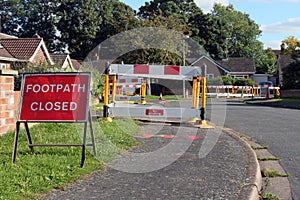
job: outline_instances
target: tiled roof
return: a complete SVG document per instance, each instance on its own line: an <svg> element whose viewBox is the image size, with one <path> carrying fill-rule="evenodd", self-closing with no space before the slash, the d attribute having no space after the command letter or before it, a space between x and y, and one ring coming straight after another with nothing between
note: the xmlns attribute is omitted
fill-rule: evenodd
<svg viewBox="0 0 300 200"><path fill-rule="evenodd" d="M13 58L14 58L1 44L0 42L0 57Z"/></svg>
<svg viewBox="0 0 300 200"><path fill-rule="evenodd" d="M217 60L218 63L227 69L228 69L232 72L255 72L255 68L253 58L235 57L231 57L225 60Z"/></svg>
<svg viewBox="0 0 300 200"><path fill-rule="evenodd" d="M9 54L15 58L23 60L28 59L30 59L34 54L37 49L41 43L42 39L40 38L18 38L14 39L0 39L0 44L6 49Z"/></svg>
<svg viewBox="0 0 300 200"><path fill-rule="evenodd" d="M50 54L51 57L55 64L60 65L62 65L65 61L67 58L68 54Z"/></svg>
<svg viewBox="0 0 300 200"><path fill-rule="evenodd" d="M72 64L75 70L79 70L82 64L81 63L79 60L71 59Z"/></svg>
<svg viewBox="0 0 300 200"><path fill-rule="evenodd" d="M288 66L291 62L293 62L292 56L290 55L279 55L277 62L278 62L277 64L278 66L281 70Z"/></svg>

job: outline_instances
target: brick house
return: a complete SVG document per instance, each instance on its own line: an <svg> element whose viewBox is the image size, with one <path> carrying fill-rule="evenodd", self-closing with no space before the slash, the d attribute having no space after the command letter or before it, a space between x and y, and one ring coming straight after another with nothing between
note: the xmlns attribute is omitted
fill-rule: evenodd
<svg viewBox="0 0 300 200"><path fill-rule="evenodd" d="M214 60L208 56L204 55L202 55L197 59L192 62L191 61L191 66L203 66L204 62L207 66L207 77L208 79L213 78L220 76L231 76L234 78L252 78L255 73L255 69L254 62L253 58L235 57L231 57L227 59L219 60Z"/></svg>
<svg viewBox="0 0 300 200"><path fill-rule="evenodd" d="M18 71L10 69L20 69L26 67L31 67L37 66L42 64L53 65L54 63L50 55L42 38L38 37L32 38L19 38L1 33L0 34L0 135L5 134L9 130L13 130L15 127L17 112L18 106L19 108L20 91L14 91L15 81L15 76L18 75Z"/></svg>
<svg viewBox="0 0 300 200"><path fill-rule="evenodd" d="M76 60L70 58L69 54L66 53L62 54L58 54L54 53L56 54L50 54L51 57L55 64L55 66L59 68L64 71L76 71L78 68L78 63L76 63Z"/></svg>
<svg viewBox="0 0 300 200"><path fill-rule="evenodd" d="M45 64L54 65L53 61L42 38L38 37L32 38L17 38L12 36L10 37L4 34L0 34L0 63L1 69L23 68L25 66L37 66L41 64Z"/></svg>
<svg viewBox="0 0 300 200"><path fill-rule="evenodd" d="M276 85L281 86L283 85L283 69L285 68L294 61L292 57L292 55L282 55L280 50L273 50L277 58L276 66L275 67L275 71L274 75L276 79Z"/></svg>

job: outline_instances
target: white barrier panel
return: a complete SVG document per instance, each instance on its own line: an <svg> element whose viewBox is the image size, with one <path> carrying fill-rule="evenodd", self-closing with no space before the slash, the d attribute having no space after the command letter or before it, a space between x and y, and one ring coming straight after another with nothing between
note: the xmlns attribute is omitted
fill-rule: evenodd
<svg viewBox="0 0 300 200"><path fill-rule="evenodd" d="M118 101L141 101L141 96L130 96L116 95L115 100ZM111 95L109 98L111 99Z"/></svg>
<svg viewBox="0 0 300 200"><path fill-rule="evenodd" d="M111 64L109 67L109 72L110 74L114 74L132 76L146 77L159 78L167 79L184 80L192 80L193 76L200 76L201 74L201 69L198 67L184 66L152 65L142 65L134 64L136 65L122 64Z"/></svg>
<svg viewBox="0 0 300 200"><path fill-rule="evenodd" d="M151 106L147 107L143 106L138 106L132 107L132 105L130 106L124 106L110 107L109 110L111 116L116 117L137 118L150 118L171 119L176 119L187 120L193 118L199 118L201 112L197 109L187 108L169 108L157 106Z"/></svg>

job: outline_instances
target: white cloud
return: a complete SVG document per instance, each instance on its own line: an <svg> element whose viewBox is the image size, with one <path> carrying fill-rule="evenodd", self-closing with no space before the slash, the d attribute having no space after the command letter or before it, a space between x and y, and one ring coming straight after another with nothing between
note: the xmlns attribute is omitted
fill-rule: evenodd
<svg viewBox="0 0 300 200"><path fill-rule="evenodd" d="M211 11L214 5L214 4L218 3L219 4L225 5L225 6L229 5L229 0L195 0L195 4L196 3L198 7L202 9L204 13L207 13Z"/></svg>
<svg viewBox="0 0 300 200"><path fill-rule="evenodd" d="M300 17L296 18L290 18L285 21L282 21L266 25L262 25L260 29L264 32L262 33L274 33L283 34L287 34L291 35L300 34Z"/></svg>
<svg viewBox="0 0 300 200"><path fill-rule="evenodd" d="M271 40L269 41L268 41L264 43L264 47L265 49L269 48L276 49L280 49L280 46L282 42L282 40Z"/></svg>

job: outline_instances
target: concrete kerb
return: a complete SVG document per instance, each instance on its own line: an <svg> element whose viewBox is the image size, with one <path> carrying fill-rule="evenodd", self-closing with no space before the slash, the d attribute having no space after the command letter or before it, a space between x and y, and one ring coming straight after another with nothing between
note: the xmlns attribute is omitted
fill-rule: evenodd
<svg viewBox="0 0 300 200"><path fill-rule="evenodd" d="M246 154L248 158L248 164L245 184L242 187L238 199L257 200L261 199L260 198L260 192L262 188L262 179L260 165L259 165L255 151L251 148L250 144L247 142L247 138L243 136L239 133L228 128L223 128L222 131L227 134L231 136L240 142L245 148Z"/></svg>

